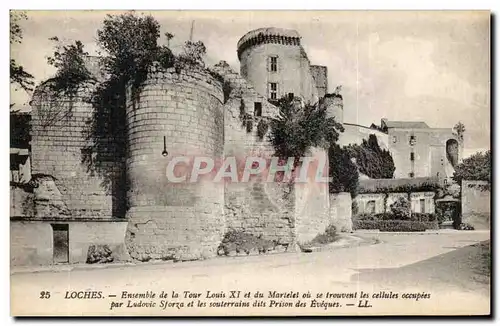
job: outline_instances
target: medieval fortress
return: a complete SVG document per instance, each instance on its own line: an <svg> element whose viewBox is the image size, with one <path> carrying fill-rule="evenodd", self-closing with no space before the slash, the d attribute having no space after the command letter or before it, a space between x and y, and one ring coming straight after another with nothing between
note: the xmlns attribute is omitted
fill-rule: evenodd
<svg viewBox="0 0 500 326"><path fill-rule="evenodd" d="M256 180L244 183L222 183L204 182L171 184L165 175L166 165L176 155L197 155L216 158L225 157L272 156L274 151L264 134L270 132L262 127L278 115L278 108L269 102L289 95L325 106L329 115L344 125L345 130L340 136L339 145L358 143L372 134L376 135L380 145L391 152L396 168L394 178L433 177L443 179L451 177L454 165L461 159L462 143L452 129L432 129L423 122L406 122L383 119L379 128L343 122L343 98L338 92L329 93L327 66L312 65L302 46L302 40L297 31L275 28L259 28L244 35L237 44L240 72L235 71L223 61L208 70L200 67L187 67L183 69L152 67L139 94L127 96L125 117L115 117L113 137L93 134L93 126L97 123L92 106L84 99L97 85L90 83L83 84L74 96L54 100L41 84L33 95L31 125L31 151L23 164L30 172L21 177L33 184L33 193L27 193L20 189L14 190L11 223L11 262L18 265L86 262L89 247L93 245L107 245L118 259L155 260L187 260L214 257L225 234L230 230L240 231L271 241L269 252L296 251L297 244L309 241L332 224L340 230L350 231L352 198L349 193L329 194L328 184L309 183L287 187L278 183L267 183ZM326 158L328 153L324 149L314 148L309 152L312 156Z"/></svg>

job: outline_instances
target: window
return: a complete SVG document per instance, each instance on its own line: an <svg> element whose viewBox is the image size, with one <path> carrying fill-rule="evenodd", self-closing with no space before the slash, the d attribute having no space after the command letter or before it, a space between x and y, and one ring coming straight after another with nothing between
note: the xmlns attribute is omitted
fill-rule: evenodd
<svg viewBox="0 0 500 326"><path fill-rule="evenodd" d="M397 143L397 136L393 136L392 139L393 143Z"/></svg>
<svg viewBox="0 0 500 326"><path fill-rule="evenodd" d="M262 103L260 102L255 102L254 105L254 116L258 116L258 117L262 116Z"/></svg>
<svg viewBox="0 0 500 326"><path fill-rule="evenodd" d="M278 87L277 83L270 83L269 86L269 98L273 100L275 100L279 97L277 95L278 91Z"/></svg>
<svg viewBox="0 0 500 326"><path fill-rule="evenodd" d="M416 136L412 135L410 137L410 145L412 146L416 144Z"/></svg>
<svg viewBox="0 0 500 326"><path fill-rule="evenodd" d="M279 59L275 56L271 56L270 59L270 69L268 69L272 72L276 72L278 71L277 68L278 62L277 60Z"/></svg>
<svg viewBox="0 0 500 326"><path fill-rule="evenodd" d="M413 161L415 160L415 157L414 152L411 152L410 155L410 160Z"/></svg>
<svg viewBox="0 0 500 326"><path fill-rule="evenodd" d="M426 212L425 209L425 199L420 199L419 204L420 202L420 213L424 213Z"/></svg>

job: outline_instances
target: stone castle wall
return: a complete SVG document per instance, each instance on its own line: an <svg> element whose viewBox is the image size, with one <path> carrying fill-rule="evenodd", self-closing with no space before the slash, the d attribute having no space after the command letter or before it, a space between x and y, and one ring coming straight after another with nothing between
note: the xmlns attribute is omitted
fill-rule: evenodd
<svg viewBox="0 0 500 326"><path fill-rule="evenodd" d="M127 103L127 124L129 148L127 160L127 172L129 183L128 199L130 207L127 213L129 221L126 242L132 257L140 260L159 259L178 259L185 260L214 256L222 238L225 224L223 217L223 184L217 184L209 181L183 182L177 183L167 178L167 166L172 159L181 156L191 158L203 156L216 160L222 158L224 125L222 84L201 68L189 66L177 71L173 68L166 70L152 68L143 86L136 95L129 91ZM165 146L169 154L165 157L161 154Z"/></svg>
<svg viewBox="0 0 500 326"><path fill-rule="evenodd" d="M115 217L122 217L123 207L119 207L123 202L116 193L117 182L124 167L122 158L114 152L112 146L106 148L95 145L108 141L97 136L92 133L92 123L94 111L89 99L95 87L92 83L86 83L79 87L74 95L55 95L49 89L48 84L40 86L35 92L32 103L31 138L32 156L32 174L47 174L54 177L57 187L62 195L62 199L66 204L73 219L84 218L103 219ZM98 173L94 166L99 163Z"/></svg>
<svg viewBox="0 0 500 326"><path fill-rule="evenodd" d="M481 181L463 180L462 183L461 193L462 217L462 222L470 224L476 229L490 229L491 225L491 185L486 181Z"/></svg>
<svg viewBox="0 0 500 326"><path fill-rule="evenodd" d="M251 178L250 182L226 183L224 199L225 205L226 230L232 229L241 231L273 241L278 245L291 249L295 238L294 231L294 196L293 191L288 185L268 182L261 178ZM215 71L220 74L231 87L231 92L228 100L224 106L225 117L224 130L224 158L233 157L243 161L248 157L254 156L268 159L274 154L274 150L267 137L268 127L265 133L259 133L259 125L268 125L271 118L276 117L279 109L269 103L267 99L257 93L253 87L237 73L232 70L224 61L214 67ZM262 116L256 116L254 110L254 103L262 103Z"/></svg>

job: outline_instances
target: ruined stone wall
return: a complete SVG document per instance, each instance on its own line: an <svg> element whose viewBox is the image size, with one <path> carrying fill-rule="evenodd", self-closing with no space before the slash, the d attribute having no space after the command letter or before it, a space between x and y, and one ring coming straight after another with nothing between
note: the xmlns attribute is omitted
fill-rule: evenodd
<svg viewBox="0 0 500 326"><path fill-rule="evenodd" d="M95 87L92 83L86 83L80 86L74 95L56 95L48 88L49 82L42 85L35 91L32 102L31 138L32 156L32 174L47 174L56 178L56 185L70 211L71 218L93 218L104 219L114 217L123 217L123 206L124 200L117 195L117 181L123 168L123 158L113 151L117 146L100 147L96 145L108 141L92 133L92 121L94 117L94 110L89 99ZM95 167L96 163L100 167L97 173Z"/></svg>
<svg viewBox="0 0 500 326"><path fill-rule="evenodd" d="M461 189L462 221L464 223L469 223L477 229L490 229L491 223L491 185L486 181L477 181L463 180Z"/></svg>
<svg viewBox="0 0 500 326"><path fill-rule="evenodd" d="M126 242L132 257L140 260L159 259L173 259L186 260L214 256L224 232L223 203L223 185L214 183L209 180L196 180L196 182L175 182L167 178L167 166L172 159L182 156L191 158L203 156L217 160L222 157L223 147L224 118L222 105L223 99L222 85L205 70L196 66L187 66L179 70L171 68L166 71L158 67L152 68L142 88L136 93L129 92L127 100L127 122L129 149L127 160L127 171L129 183L128 199L130 207L127 213L129 220ZM165 145L168 152L166 157L161 154ZM186 175L185 171L178 171L181 177Z"/></svg>
<svg viewBox="0 0 500 326"><path fill-rule="evenodd" d="M226 182L224 200L225 204L226 230L232 229L245 232L272 241L289 249L294 240L294 199L293 188L284 183L269 182L264 178L250 178L250 182ZM224 106L225 117L224 132L224 158L235 157L239 161L244 161L248 157L254 156L268 159L274 154L274 150L268 139L269 128L263 128L264 132L259 132L259 124L268 126L271 118L276 117L279 109L268 103L266 99L255 91L252 85L231 69L224 61L214 67L215 71L220 74L231 87L231 92L228 100ZM256 116L254 110L254 103L262 103L262 116Z"/></svg>

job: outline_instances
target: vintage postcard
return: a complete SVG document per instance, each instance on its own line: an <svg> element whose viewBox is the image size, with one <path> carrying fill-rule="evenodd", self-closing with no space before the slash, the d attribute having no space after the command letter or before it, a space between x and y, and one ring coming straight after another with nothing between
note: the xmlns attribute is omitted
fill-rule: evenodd
<svg viewBox="0 0 500 326"><path fill-rule="evenodd" d="M490 11L10 11L10 251L11 315L16 316L326 316L491 315L490 197L491 177L490 126Z"/></svg>

